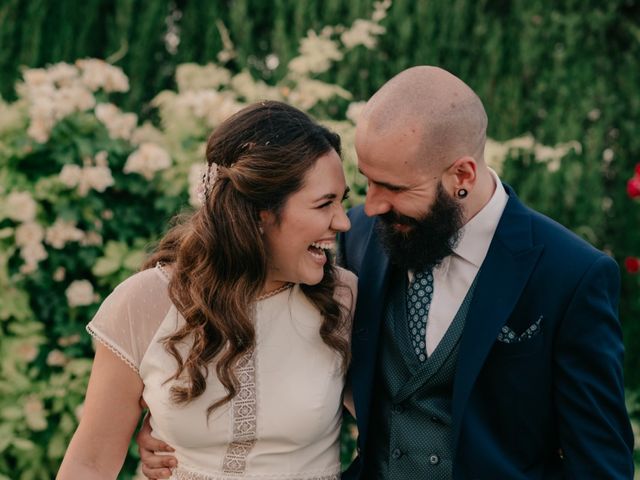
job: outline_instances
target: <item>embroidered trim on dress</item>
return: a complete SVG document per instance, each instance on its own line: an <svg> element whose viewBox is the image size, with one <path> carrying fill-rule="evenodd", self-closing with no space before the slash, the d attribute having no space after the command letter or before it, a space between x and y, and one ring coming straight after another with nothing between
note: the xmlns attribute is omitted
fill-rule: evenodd
<svg viewBox="0 0 640 480"><path fill-rule="evenodd" d="M156 267L158 270L167 281L168 283L170 280L170 276L169 272L165 269L164 265L160 262L156 262Z"/></svg>
<svg viewBox="0 0 640 480"><path fill-rule="evenodd" d="M169 480L229 480L229 476L221 476L216 474L210 475L178 467L177 466ZM272 479L276 478L284 480L340 480L340 474L333 474L317 476L317 475L308 477L290 476L287 475L283 476L277 474L273 475L252 475L240 478L257 479Z"/></svg>
<svg viewBox="0 0 640 480"><path fill-rule="evenodd" d="M223 462L223 472L227 474L244 474L246 467L246 459L256 442L257 426L257 417L256 406L257 400L254 357L254 350L252 349L241 357L236 368L239 385L238 393L232 400L233 429L231 442L228 446Z"/></svg>
<svg viewBox="0 0 640 480"><path fill-rule="evenodd" d="M131 368L138 374L140 373L138 367L128 358L122 353L113 345L108 341L100 336L100 334L93 329L89 323L86 327L87 332L94 338L106 347L127 364Z"/></svg>

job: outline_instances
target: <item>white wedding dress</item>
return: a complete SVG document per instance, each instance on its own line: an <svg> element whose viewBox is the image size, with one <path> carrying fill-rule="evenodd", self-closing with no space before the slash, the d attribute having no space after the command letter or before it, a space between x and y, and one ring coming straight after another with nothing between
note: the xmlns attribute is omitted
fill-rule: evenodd
<svg viewBox="0 0 640 480"><path fill-rule="evenodd" d="M137 273L118 286L104 302L87 328L91 335L110 349L139 374L144 384L143 397L152 415L153 435L174 447L178 465L171 478L185 480L253 479L258 480L332 480L340 478L339 444L344 379L341 373L341 357L323 342L319 334L322 316L306 297L298 285L257 302L255 314L256 348L243 358L237 369L240 388L235 399L206 416L207 407L225 395L225 390L215 374L215 365L210 366L205 393L183 407L171 402L169 389L173 383L165 381L176 372L177 362L160 341L183 324L184 320L168 297L168 271L159 265L154 268ZM339 279L349 287L337 289L336 298L350 311L348 337L355 303L357 278L347 270L339 269ZM182 345L181 352L186 352L187 345Z"/></svg>

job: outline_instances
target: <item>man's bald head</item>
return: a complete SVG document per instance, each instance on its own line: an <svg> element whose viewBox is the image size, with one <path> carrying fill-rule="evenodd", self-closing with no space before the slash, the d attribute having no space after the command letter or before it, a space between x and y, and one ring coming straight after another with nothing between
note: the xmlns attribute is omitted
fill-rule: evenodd
<svg viewBox="0 0 640 480"><path fill-rule="evenodd" d="M470 155L479 164L483 164L483 154L486 137L487 117L481 100L465 83L450 73L440 68L431 66L417 66L405 70L388 81L367 103L359 120L357 133L360 138L372 135L379 137L390 133L410 130L415 132L421 144L417 150L419 154L418 160L429 162L429 166L446 168L459 158Z"/></svg>

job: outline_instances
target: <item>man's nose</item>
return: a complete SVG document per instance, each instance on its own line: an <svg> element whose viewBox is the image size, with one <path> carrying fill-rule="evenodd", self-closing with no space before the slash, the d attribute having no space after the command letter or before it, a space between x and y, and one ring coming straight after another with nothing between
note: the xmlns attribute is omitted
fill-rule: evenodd
<svg viewBox="0 0 640 480"><path fill-rule="evenodd" d="M386 199L384 194L378 186L370 184L367 191L364 208L366 215L371 216L381 215L390 211L391 209L391 204Z"/></svg>

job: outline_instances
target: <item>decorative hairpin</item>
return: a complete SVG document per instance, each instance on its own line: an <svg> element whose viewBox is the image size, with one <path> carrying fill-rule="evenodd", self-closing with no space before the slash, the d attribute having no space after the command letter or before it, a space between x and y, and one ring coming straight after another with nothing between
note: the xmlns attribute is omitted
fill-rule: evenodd
<svg viewBox="0 0 640 480"><path fill-rule="evenodd" d="M205 203L213 187L218 176L218 166L215 162L211 162L208 166L205 172L203 173L201 183L198 188L197 192L197 196L200 203L203 204Z"/></svg>

